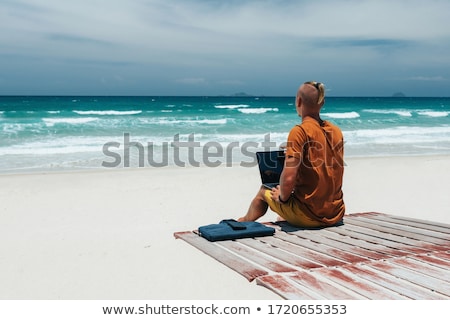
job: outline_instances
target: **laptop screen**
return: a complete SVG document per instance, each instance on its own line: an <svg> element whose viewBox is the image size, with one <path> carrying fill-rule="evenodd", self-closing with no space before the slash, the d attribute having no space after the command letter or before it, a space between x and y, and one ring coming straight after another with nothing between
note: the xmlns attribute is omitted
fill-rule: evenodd
<svg viewBox="0 0 450 320"><path fill-rule="evenodd" d="M263 184L270 183L279 183L280 177L284 166L285 156L284 150L278 150L274 151L266 151L256 152L256 155L262 182Z"/></svg>

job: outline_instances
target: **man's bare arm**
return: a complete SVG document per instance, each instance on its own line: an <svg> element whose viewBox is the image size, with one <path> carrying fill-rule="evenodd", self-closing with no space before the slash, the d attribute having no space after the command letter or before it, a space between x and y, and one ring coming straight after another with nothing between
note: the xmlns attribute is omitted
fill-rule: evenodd
<svg viewBox="0 0 450 320"><path fill-rule="evenodd" d="M280 196L281 200L286 201L288 200L291 194L295 187L296 178L298 169L301 162L301 159L290 156L291 157L286 157L284 168L281 175L280 180Z"/></svg>

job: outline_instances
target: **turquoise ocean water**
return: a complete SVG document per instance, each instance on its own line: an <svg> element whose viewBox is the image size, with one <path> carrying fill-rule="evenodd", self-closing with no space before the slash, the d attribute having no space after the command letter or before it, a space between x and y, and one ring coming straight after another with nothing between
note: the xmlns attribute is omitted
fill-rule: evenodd
<svg viewBox="0 0 450 320"><path fill-rule="evenodd" d="M300 121L295 112L294 97L54 97L2 96L0 100L0 172L40 171L74 169L179 165L211 165L250 162L252 153L270 146L273 150L286 140L289 129ZM321 117L341 126L345 141L345 153L347 157L403 155L450 154L450 98L360 98L328 97Z"/></svg>

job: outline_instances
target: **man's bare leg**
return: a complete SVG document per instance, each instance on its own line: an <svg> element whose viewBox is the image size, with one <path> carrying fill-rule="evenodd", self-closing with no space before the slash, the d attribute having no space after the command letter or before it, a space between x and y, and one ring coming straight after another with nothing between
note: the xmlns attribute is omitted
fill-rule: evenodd
<svg viewBox="0 0 450 320"><path fill-rule="evenodd" d="M254 199L252 201L246 215L237 220L241 222L246 221L255 221L261 217L266 213L268 209L268 205L265 199L264 195L267 189L263 186L261 186L261 187Z"/></svg>

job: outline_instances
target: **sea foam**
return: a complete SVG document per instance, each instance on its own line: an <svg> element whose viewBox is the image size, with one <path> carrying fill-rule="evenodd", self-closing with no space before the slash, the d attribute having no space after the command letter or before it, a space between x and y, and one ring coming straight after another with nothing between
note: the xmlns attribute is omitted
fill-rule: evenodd
<svg viewBox="0 0 450 320"><path fill-rule="evenodd" d="M163 124L203 124L212 125L225 124L227 123L227 119L194 119L196 120L190 119L155 119L154 123Z"/></svg>
<svg viewBox="0 0 450 320"><path fill-rule="evenodd" d="M48 127L54 126L54 125L59 123L76 124L82 124L98 120L98 118L92 117L88 117L84 118L44 118L42 119Z"/></svg>
<svg viewBox="0 0 450 320"><path fill-rule="evenodd" d="M432 117L447 117L450 113L450 112L444 111L418 111L417 113L420 115Z"/></svg>
<svg viewBox="0 0 450 320"><path fill-rule="evenodd" d="M215 105L214 107L218 109L231 109L246 108L250 106L246 104L239 104L237 105Z"/></svg>
<svg viewBox="0 0 450 320"><path fill-rule="evenodd" d="M363 129L348 131L344 131L343 133L346 144L396 144L407 143L430 142L450 142L450 127L422 127L398 126L398 127L375 129Z"/></svg>
<svg viewBox="0 0 450 320"><path fill-rule="evenodd" d="M347 119L358 118L360 117L359 113L358 113L354 111L350 112L334 113L323 113L321 114L325 117L339 119Z"/></svg>
<svg viewBox="0 0 450 320"><path fill-rule="evenodd" d="M386 115L390 114L394 114L405 117L410 117L412 116L412 112L409 110L398 110L392 109L388 110L376 109L364 109L363 112L365 112L377 114L386 114Z"/></svg>
<svg viewBox="0 0 450 320"><path fill-rule="evenodd" d="M73 110L74 113L81 115L115 115L113 116L122 115L133 115L142 113L142 110L119 111L115 110L106 110L102 111L98 110L91 110L87 111Z"/></svg>
<svg viewBox="0 0 450 320"><path fill-rule="evenodd" d="M277 108L238 108L237 110L242 113L247 114L262 114L270 111L277 112L280 110Z"/></svg>

